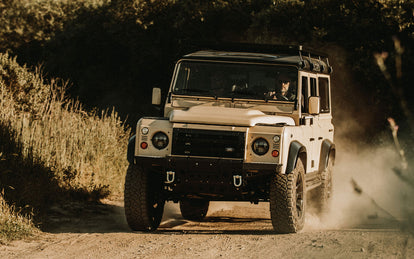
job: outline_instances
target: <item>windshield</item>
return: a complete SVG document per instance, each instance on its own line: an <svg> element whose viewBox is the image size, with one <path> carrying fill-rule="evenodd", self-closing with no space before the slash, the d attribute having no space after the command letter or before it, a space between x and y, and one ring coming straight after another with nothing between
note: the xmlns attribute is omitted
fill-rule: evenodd
<svg viewBox="0 0 414 259"><path fill-rule="evenodd" d="M296 100L297 88L297 78L298 72L297 68L290 66L269 65L236 63L206 62L183 61L179 64L177 77L173 89L173 93L179 95L191 95L235 98L242 98L285 101L292 102Z"/></svg>

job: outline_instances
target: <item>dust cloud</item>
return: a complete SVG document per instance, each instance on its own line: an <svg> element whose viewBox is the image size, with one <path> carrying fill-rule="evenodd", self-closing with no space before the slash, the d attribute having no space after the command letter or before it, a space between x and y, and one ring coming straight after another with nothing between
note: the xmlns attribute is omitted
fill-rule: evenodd
<svg viewBox="0 0 414 259"><path fill-rule="evenodd" d="M399 228L407 222L407 215L412 215L414 200L414 189L398 176L393 169L400 165L400 159L392 143L381 147L363 148L353 145L337 144L337 155L333 173L333 195L330 212L320 217L315 214L312 207L308 206L304 231L310 231L326 229L375 228L383 229L388 228ZM210 202L208 216L220 211L230 211L236 206L240 206L241 202ZM183 219L178 204L167 202L165 208L163 221L174 219ZM270 213L262 216L270 217ZM251 204L252 208L258 206ZM247 203L242 205L248 207Z"/></svg>
<svg viewBox="0 0 414 259"><path fill-rule="evenodd" d="M414 189L410 186L395 173L393 169L400 167L400 159L394 147L390 144L379 147L363 148L353 145L337 144L337 155L333 175L333 195L330 212L322 217L318 217L313 213L308 213L304 230L327 229L362 228L397 228L402 226L410 218L406 218L411 214L414 194Z"/></svg>
<svg viewBox="0 0 414 259"><path fill-rule="evenodd" d="M385 144L375 147L362 148L362 143L346 144L336 141L336 159L333 174L333 195L330 212L320 217L315 214L313 208L308 204L304 231L311 231L327 229L352 229L356 228L373 229L401 228L410 221L409 215L413 215L414 203L414 189L395 173L394 168L400 167L400 159L392 143ZM237 206L258 208L257 212L270 219L270 213L263 214L263 210L257 207L264 207L262 202L259 206L251 204L238 202L211 202L207 217L221 211L231 211ZM165 207L163 220L182 220L179 205L168 201Z"/></svg>

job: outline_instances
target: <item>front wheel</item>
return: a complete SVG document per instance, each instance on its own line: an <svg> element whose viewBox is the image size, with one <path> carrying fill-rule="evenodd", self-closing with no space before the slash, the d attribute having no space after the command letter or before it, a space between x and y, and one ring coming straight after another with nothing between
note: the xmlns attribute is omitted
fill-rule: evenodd
<svg viewBox="0 0 414 259"><path fill-rule="evenodd" d="M139 166L134 164L130 164L127 170L125 182L124 198L126 219L129 226L132 230L141 231L153 231L157 229L161 221L163 213L165 201L162 195L162 179L160 174L146 170Z"/></svg>
<svg viewBox="0 0 414 259"><path fill-rule="evenodd" d="M184 218L188 220L199 221L203 219L204 219L207 214L209 206L209 201L207 200L195 199L186 199L181 201L180 202L180 207L181 213L183 217Z"/></svg>
<svg viewBox="0 0 414 259"><path fill-rule="evenodd" d="M298 158L294 170L288 174L277 174L273 176L270 188L270 208L272 224L274 229L277 233L295 233L299 231L303 228L305 219L306 197L305 172L303 163L301 158Z"/></svg>

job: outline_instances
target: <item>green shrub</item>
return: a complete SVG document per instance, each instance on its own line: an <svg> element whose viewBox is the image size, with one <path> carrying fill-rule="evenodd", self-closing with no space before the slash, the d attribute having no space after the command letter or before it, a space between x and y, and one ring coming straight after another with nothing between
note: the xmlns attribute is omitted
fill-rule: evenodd
<svg viewBox="0 0 414 259"><path fill-rule="evenodd" d="M82 8L95 8L109 1L103 0L90 0L86 1L80 0L5 0L0 3L0 50L12 50L31 42L40 42L51 39L56 31L62 30L64 25L67 21L75 18L78 10Z"/></svg>

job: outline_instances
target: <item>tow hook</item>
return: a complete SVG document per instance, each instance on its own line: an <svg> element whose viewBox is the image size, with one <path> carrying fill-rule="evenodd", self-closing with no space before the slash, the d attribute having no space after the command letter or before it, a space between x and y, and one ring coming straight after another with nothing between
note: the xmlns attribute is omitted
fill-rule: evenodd
<svg viewBox="0 0 414 259"><path fill-rule="evenodd" d="M175 178L175 172L171 171L167 171L166 174L166 179L165 183L170 184L174 182Z"/></svg>
<svg viewBox="0 0 414 259"><path fill-rule="evenodd" d="M235 187L240 187L242 184L242 176L240 175L233 175L233 182Z"/></svg>

